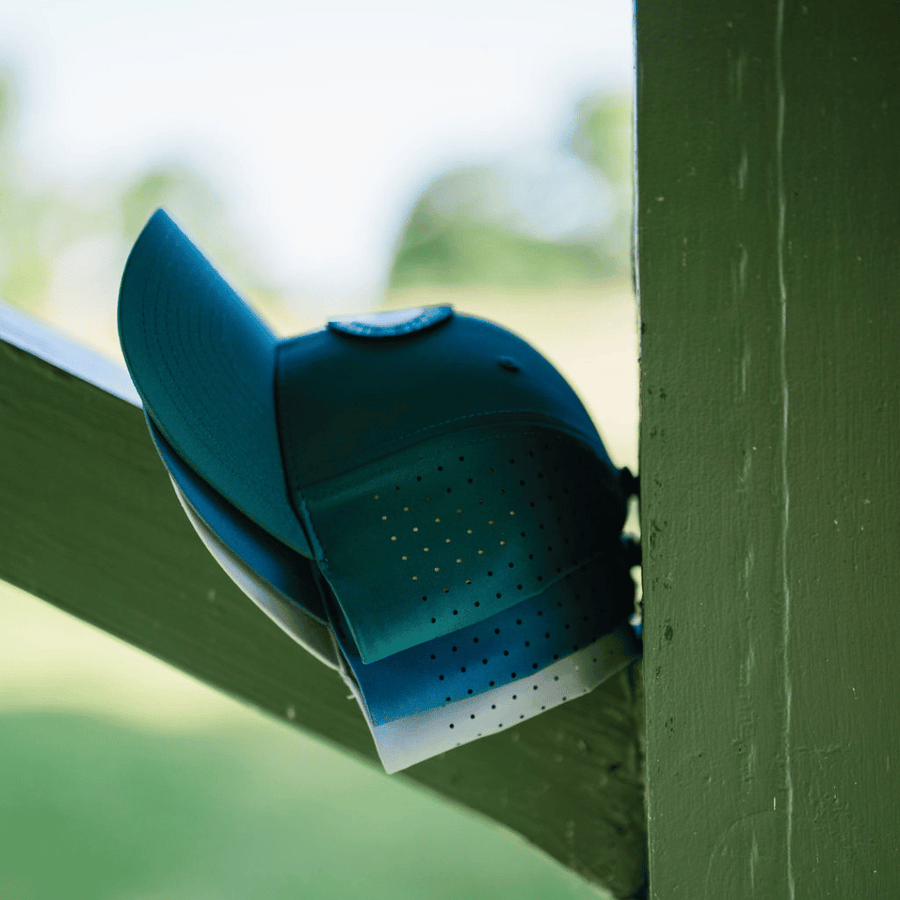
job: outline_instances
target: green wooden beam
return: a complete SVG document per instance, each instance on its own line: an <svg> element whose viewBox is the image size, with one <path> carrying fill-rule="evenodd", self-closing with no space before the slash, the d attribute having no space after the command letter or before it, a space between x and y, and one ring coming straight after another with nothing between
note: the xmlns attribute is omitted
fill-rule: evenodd
<svg viewBox="0 0 900 900"><path fill-rule="evenodd" d="M125 371L62 339L7 306L0 308L0 577L142 649L217 688L370 763L378 761L365 721L339 678L298 647L235 588L205 550L184 517L151 442ZM646 836L643 807L640 665L625 670L592 693L512 729L417 765L402 776L505 826L586 879L623 898L639 890L644 879Z"/></svg>
<svg viewBox="0 0 900 900"><path fill-rule="evenodd" d="M669 900L709 898L892 898L900 896L900 702L895 663L900 632L900 515L900 326L897 181L900 18L893 2L671 2L640 0L637 6L638 94L638 265L642 336L642 451L647 762L651 896Z"/></svg>

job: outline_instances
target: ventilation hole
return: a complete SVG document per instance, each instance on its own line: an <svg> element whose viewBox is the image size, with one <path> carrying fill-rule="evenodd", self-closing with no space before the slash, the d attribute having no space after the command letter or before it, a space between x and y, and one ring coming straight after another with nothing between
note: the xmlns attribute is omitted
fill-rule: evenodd
<svg viewBox="0 0 900 900"><path fill-rule="evenodd" d="M536 663L533 663L533 669L537 670L538 668L538 663L534 662ZM534 689L537 690L537 686L535 686Z"/></svg>
<svg viewBox="0 0 900 900"><path fill-rule="evenodd" d="M530 641L525 641L525 646L528 647L530 646Z"/></svg>
<svg viewBox="0 0 900 900"><path fill-rule="evenodd" d="M454 616L458 615L458 610L453 610L452 613Z"/></svg>
<svg viewBox="0 0 900 900"><path fill-rule="evenodd" d="M513 695L512 696L512 700L516 700L517 699L517 695L515 694Z"/></svg>
<svg viewBox="0 0 900 900"><path fill-rule="evenodd" d="M520 532L520 537L524 538L526 537L526 533L524 532Z"/></svg>
<svg viewBox="0 0 900 900"><path fill-rule="evenodd" d="M545 708L547 707L543 706L541 707L541 711L543 711L547 709Z"/></svg>
<svg viewBox="0 0 900 900"><path fill-rule="evenodd" d="M511 673L511 678L516 678L516 673L514 672ZM514 698L515 700L515 697Z"/></svg>
<svg viewBox="0 0 900 900"><path fill-rule="evenodd" d="M417 481L420 482L422 481L422 476L417 476Z"/></svg>
<svg viewBox="0 0 900 900"><path fill-rule="evenodd" d="M487 574L489 576L493 576L493 571L488 571ZM481 552L480 550L479 552Z"/></svg>
<svg viewBox="0 0 900 900"><path fill-rule="evenodd" d="M482 660L483 665L487 665L488 663L488 658L487 660L486 658Z"/></svg>
<svg viewBox="0 0 900 900"><path fill-rule="evenodd" d="M565 696L562 697L562 702L566 702L568 698Z"/></svg>
<svg viewBox="0 0 900 900"><path fill-rule="evenodd" d="M514 464L515 462L515 460L511 458L509 461L510 464Z"/></svg>
<svg viewBox="0 0 900 900"><path fill-rule="evenodd" d="M451 702L452 697L446 697L446 702Z"/></svg>
<svg viewBox="0 0 900 900"><path fill-rule="evenodd" d="M502 597L502 595L499 591L496 595L496 596L498 599Z"/></svg>
<svg viewBox="0 0 900 900"><path fill-rule="evenodd" d="M495 628L494 633L496 634L500 634L500 630L499 628Z"/></svg>
<svg viewBox="0 0 900 900"><path fill-rule="evenodd" d="M452 652L457 652L458 650L459 649L455 646L454 645L451 649Z"/></svg>
<svg viewBox="0 0 900 900"><path fill-rule="evenodd" d="M542 580L543 582L543 576L539 576L541 575L537 576L537 581L541 582Z"/></svg>
<svg viewBox="0 0 900 900"><path fill-rule="evenodd" d="M439 465L437 468L438 471L443 471L443 466Z"/></svg>
<svg viewBox="0 0 900 900"><path fill-rule="evenodd" d="M523 486L527 483L523 480L520 480L519 484L521 485L519 486Z"/></svg>
<svg viewBox="0 0 900 900"><path fill-rule="evenodd" d="M550 632L546 632L545 634L545 638L549 639L550 637Z"/></svg>
<svg viewBox="0 0 900 900"><path fill-rule="evenodd" d="M489 686L493 687L495 684L495 682L494 681L490 681L489 684Z"/></svg>
<svg viewBox="0 0 900 900"><path fill-rule="evenodd" d="M504 650L503 653L504 656L509 656L509 652L508 650Z"/></svg>
<svg viewBox="0 0 900 900"><path fill-rule="evenodd" d="M516 586L518 590L523 590L523 585L520 584Z"/></svg>
<svg viewBox="0 0 900 900"><path fill-rule="evenodd" d="M439 680L443 681L444 679L445 681L445 677L442 673L439 677Z"/></svg>
<svg viewBox="0 0 900 900"><path fill-rule="evenodd" d="M522 620L521 619L517 619L516 622L517 625L521 625L522 624Z"/></svg>
<svg viewBox="0 0 900 900"><path fill-rule="evenodd" d="M436 622L436 618L432 618L431 621L432 624L435 624Z"/></svg>
<svg viewBox="0 0 900 900"><path fill-rule="evenodd" d="M559 681L559 676L554 676L554 681Z"/></svg>
<svg viewBox="0 0 900 900"><path fill-rule="evenodd" d="M496 705L492 704L491 709L496 709Z"/></svg>
<svg viewBox="0 0 900 900"><path fill-rule="evenodd" d="M473 689L471 688L466 692L470 695L474 694L473 693Z"/></svg>
<svg viewBox="0 0 900 900"><path fill-rule="evenodd" d="M436 655L435 654L431 654L431 659L434 660L436 659Z"/></svg>
<svg viewBox="0 0 900 900"><path fill-rule="evenodd" d="M505 495L506 492L505 489L500 489L499 492L501 495Z"/></svg>
<svg viewBox="0 0 900 900"><path fill-rule="evenodd" d="M480 601L476 601L474 604L475 607L480 607Z"/></svg>
<svg viewBox="0 0 900 900"><path fill-rule="evenodd" d="M468 478L467 481L470 484L474 483L472 478Z"/></svg>
<svg viewBox="0 0 900 900"><path fill-rule="evenodd" d="M533 560L534 556L533 554L529 554L529 559L532 560Z"/></svg>
<svg viewBox="0 0 900 900"><path fill-rule="evenodd" d="M473 643L477 643L479 642L479 638L478 637L474 637L473 639Z"/></svg>
<svg viewBox="0 0 900 900"><path fill-rule="evenodd" d="M559 659L559 655L558 654L554 654L553 657L554 660L558 660ZM553 680L558 680L558 677L557 677Z"/></svg>
<svg viewBox="0 0 900 900"><path fill-rule="evenodd" d="M509 562L508 565L509 568L514 568L514 564L513 562Z"/></svg>
<svg viewBox="0 0 900 900"><path fill-rule="evenodd" d="M460 462L462 462L464 461L464 457L462 456L461 456L458 458Z"/></svg>
<svg viewBox="0 0 900 900"><path fill-rule="evenodd" d="M452 729L454 728L454 724L452 722L449 726L450 729Z"/></svg>
<svg viewBox="0 0 900 900"><path fill-rule="evenodd" d="M461 667L460 669L461 673L465 673L466 671L466 667Z"/></svg>
<svg viewBox="0 0 900 900"><path fill-rule="evenodd" d="M446 493L448 493L448 494L452 492L452 488L448 487L446 489Z"/></svg>
<svg viewBox="0 0 900 900"><path fill-rule="evenodd" d="M474 720L476 718L474 714L471 714L470 717L470 719Z"/></svg>
<svg viewBox="0 0 900 900"><path fill-rule="evenodd" d="M521 714L520 716L520 720L524 720L525 717L524 714Z"/></svg>

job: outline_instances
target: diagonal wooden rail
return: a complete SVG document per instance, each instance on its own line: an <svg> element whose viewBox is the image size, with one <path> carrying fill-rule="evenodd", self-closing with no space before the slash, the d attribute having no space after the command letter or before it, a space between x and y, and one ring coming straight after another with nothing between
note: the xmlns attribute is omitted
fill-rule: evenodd
<svg viewBox="0 0 900 900"><path fill-rule="evenodd" d="M41 326L10 306L0 308L0 577L227 693L368 762L378 762L365 722L339 678L299 648L251 604L222 573L185 520L149 438L137 398L125 371ZM624 898L643 890L646 837L643 807L640 664L630 667L587 696L521 725L416 766L401 776L505 826L586 879Z"/></svg>

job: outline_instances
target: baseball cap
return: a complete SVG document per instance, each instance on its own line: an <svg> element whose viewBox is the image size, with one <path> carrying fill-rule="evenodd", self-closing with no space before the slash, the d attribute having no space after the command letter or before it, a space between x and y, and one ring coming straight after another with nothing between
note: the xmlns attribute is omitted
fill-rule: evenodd
<svg viewBox="0 0 900 900"><path fill-rule="evenodd" d="M366 718L385 768L391 772L516 723L584 693L639 655L641 647L628 623L635 592L621 535L633 482L630 472L614 467L583 404L559 372L527 342L496 324L440 306L333 319L320 330L281 340L237 294L165 212L156 211L138 238L126 264L118 304L122 351L144 407L150 433L191 525L228 574L257 605L301 645L344 677Z"/></svg>

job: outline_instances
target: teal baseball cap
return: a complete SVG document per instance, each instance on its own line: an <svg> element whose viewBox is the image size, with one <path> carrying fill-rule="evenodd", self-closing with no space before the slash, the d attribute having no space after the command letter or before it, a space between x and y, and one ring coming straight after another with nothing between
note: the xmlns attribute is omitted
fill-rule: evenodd
<svg viewBox="0 0 900 900"><path fill-rule="evenodd" d="M333 319L317 331L281 340L235 292L167 214L160 210L147 223L129 255L119 296L119 331L124 357L144 407L151 436L191 524L214 556L248 596L301 645L341 673L359 701L389 772L569 700L574 688L542 703L521 704L517 684L569 665L585 691L640 654L640 645L627 623L634 605L633 556L621 535L634 478L613 465L584 406L559 372L525 341L498 325L440 306ZM490 698L493 711L516 707L491 728L469 711L465 722L445 720Z"/></svg>

